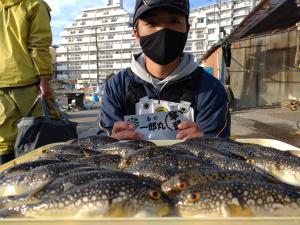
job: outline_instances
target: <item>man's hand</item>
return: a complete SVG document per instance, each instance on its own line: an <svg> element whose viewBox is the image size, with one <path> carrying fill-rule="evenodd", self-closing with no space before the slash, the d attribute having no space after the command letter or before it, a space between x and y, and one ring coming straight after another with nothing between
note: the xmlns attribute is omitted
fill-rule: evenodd
<svg viewBox="0 0 300 225"><path fill-rule="evenodd" d="M40 82L40 88L42 96L47 100L50 100L52 96L52 90L49 84L48 79L41 79Z"/></svg>
<svg viewBox="0 0 300 225"><path fill-rule="evenodd" d="M119 140L141 140L145 137L143 135L135 131L134 126L134 125L128 122L127 122L121 121L123 122L117 122L114 124L111 137L115 138Z"/></svg>
<svg viewBox="0 0 300 225"><path fill-rule="evenodd" d="M197 124L193 122L183 122L179 124L178 127L180 130L177 135L177 139L182 140L186 140L194 138L203 137L204 134L201 128L199 128Z"/></svg>

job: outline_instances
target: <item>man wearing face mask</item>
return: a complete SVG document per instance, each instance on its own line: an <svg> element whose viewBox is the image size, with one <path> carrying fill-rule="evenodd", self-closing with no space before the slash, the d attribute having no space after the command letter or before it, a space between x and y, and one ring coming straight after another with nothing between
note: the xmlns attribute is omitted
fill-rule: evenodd
<svg viewBox="0 0 300 225"><path fill-rule="evenodd" d="M183 52L187 40L189 29L189 0L137 0L134 15L134 34L142 49L143 53L134 56L131 67L114 76L107 81L100 116L100 128L109 135L120 140L133 139L143 139L143 135L135 131L133 124L123 121L125 115L153 113L158 112L162 109L171 110L174 105L179 108L183 105L192 114L193 120L183 122L178 126L179 130L176 138L184 140L203 136L226 137L230 136L230 114L228 108L228 97L221 83L196 63L192 54Z"/></svg>

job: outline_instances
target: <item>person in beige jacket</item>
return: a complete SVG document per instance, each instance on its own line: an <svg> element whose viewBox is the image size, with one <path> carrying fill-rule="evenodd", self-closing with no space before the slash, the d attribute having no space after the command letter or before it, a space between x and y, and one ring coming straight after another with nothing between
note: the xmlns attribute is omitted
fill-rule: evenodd
<svg viewBox="0 0 300 225"><path fill-rule="evenodd" d="M52 41L52 36L50 24L50 8L43 0L0 0L0 165L14 159L14 145L17 134L17 121L22 117L26 116L34 101L40 93L47 99L50 99L52 95L52 90L48 82L53 73L52 67L51 56L49 51ZM34 116L41 116L41 110L37 109Z"/></svg>

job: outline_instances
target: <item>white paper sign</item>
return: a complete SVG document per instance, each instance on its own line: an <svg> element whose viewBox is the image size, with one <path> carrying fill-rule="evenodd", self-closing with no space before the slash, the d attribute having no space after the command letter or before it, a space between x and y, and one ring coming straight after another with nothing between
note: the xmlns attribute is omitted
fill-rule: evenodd
<svg viewBox="0 0 300 225"><path fill-rule="evenodd" d="M135 125L135 130L140 133L144 134L144 140L172 140L176 139L176 137L178 130L178 125L182 122L188 120L183 117L183 113L179 111L172 111L170 112L164 112L147 114L139 115L135 115L125 116L123 120L130 122Z"/></svg>

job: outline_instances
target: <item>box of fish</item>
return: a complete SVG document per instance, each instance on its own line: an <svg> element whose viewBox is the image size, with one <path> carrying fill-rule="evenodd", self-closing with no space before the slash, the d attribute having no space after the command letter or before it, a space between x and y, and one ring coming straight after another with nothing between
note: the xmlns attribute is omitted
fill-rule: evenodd
<svg viewBox="0 0 300 225"><path fill-rule="evenodd" d="M260 224L300 224L300 166L299 149L279 141L259 139L244 139L236 140L216 138L198 138L183 142L171 141L131 141L121 142L109 137L92 136L76 140L71 143L61 143L45 146L20 157L0 167L0 224L15 224L20 221L24 224L63 224L136 224L239 224L243 223Z"/></svg>

